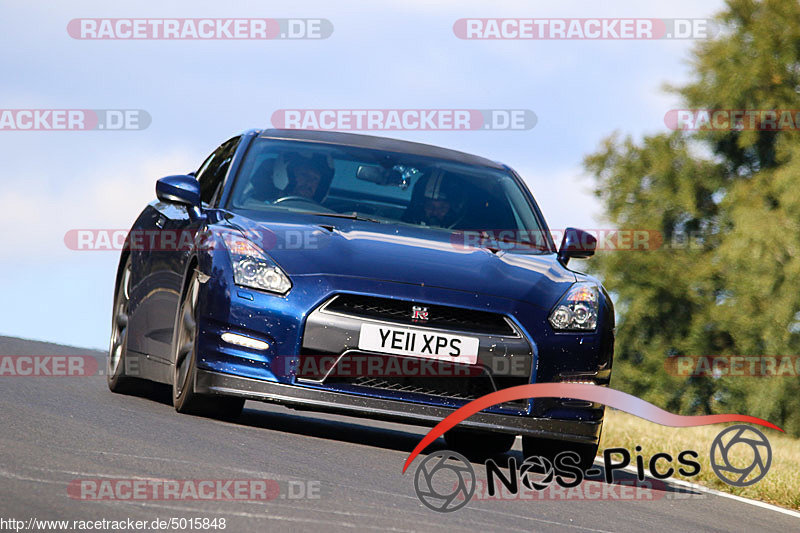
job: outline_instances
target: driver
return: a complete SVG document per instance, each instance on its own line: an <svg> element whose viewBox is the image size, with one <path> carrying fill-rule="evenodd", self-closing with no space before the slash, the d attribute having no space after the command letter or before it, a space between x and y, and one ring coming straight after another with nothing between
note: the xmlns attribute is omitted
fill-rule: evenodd
<svg viewBox="0 0 800 533"><path fill-rule="evenodd" d="M309 157L295 157L290 160L286 167L288 183L281 196L300 196L318 202L324 198L327 187L332 177L333 169L326 157L319 155Z"/></svg>
<svg viewBox="0 0 800 533"><path fill-rule="evenodd" d="M462 217L463 198L458 189L458 183L451 178L450 180L445 179L445 174L440 172L432 176L425 184L422 207L418 223L428 226L447 228L453 227Z"/></svg>
<svg viewBox="0 0 800 533"><path fill-rule="evenodd" d="M425 198L424 207L424 219L429 226L443 226L445 221L452 210L452 205L447 195L441 193L435 198Z"/></svg>

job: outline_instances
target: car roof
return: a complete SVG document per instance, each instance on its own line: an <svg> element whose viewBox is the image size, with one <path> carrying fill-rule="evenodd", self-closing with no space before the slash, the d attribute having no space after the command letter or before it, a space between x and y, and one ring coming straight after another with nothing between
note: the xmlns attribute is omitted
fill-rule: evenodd
<svg viewBox="0 0 800 533"><path fill-rule="evenodd" d="M265 129L260 132L260 137L264 138L333 144L417 155L448 160L461 163L498 169L506 169L503 165L497 162L475 155L431 145L377 136L318 130L284 129Z"/></svg>

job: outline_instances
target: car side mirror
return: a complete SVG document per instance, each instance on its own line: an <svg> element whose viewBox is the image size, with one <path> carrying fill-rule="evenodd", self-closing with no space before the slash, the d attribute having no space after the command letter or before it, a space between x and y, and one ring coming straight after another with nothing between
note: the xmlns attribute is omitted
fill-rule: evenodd
<svg viewBox="0 0 800 533"><path fill-rule="evenodd" d="M565 267L571 258L583 259L594 255L597 244L596 238L588 232L574 228L566 228L558 253L558 259Z"/></svg>
<svg viewBox="0 0 800 533"><path fill-rule="evenodd" d="M201 213L201 196L199 183L195 177L187 175L172 175L159 179L156 183L156 190L157 198L161 201L174 204L185 205L189 212L191 218L199 217Z"/></svg>
<svg viewBox="0 0 800 533"><path fill-rule="evenodd" d="M200 199L200 189L198 181L194 177L187 175L171 175L158 180L156 184L156 192L158 199L164 202L181 204L193 207L199 207L201 202Z"/></svg>

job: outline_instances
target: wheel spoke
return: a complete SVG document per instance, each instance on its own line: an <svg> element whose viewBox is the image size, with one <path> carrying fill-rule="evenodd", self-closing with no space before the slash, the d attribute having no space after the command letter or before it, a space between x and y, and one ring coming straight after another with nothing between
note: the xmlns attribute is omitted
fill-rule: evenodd
<svg viewBox="0 0 800 533"><path fill-rule="evenodd" d="M116 331L112 338L112 345L108 360L109 372L111 375L115 374L118 366L121 360L127 334L127 327L125 327Z"/></svg>
<svg viewBox="0 0 800 533"><path fill-rule="evenodd" d="M116 354L118 349L122 346L122 337L119 335L115 335L114 339L112 343L112 351L111 349L112 354Z"/></svg>
<svg viewBox="0 0 800 533"><path fill-rule="evenodd" d="M190 299L192 311L196 310L196 306L198 297L198 291L199 283L197 279L194 279L192 283L191 294Z"/></svg>
<svg viewBox="0 0 800 533"><path fill-rule="evenodd" d="M183 315L183 325L186 330L193 338L196 327L196 323L194 319L190 310L185 308Z"/></svg>
<svg viewBox="0 0 800 533"><path fill-rule="evenodd" d="M115 341L115 351L117 355L116 359L119 359L122 353L125 343L127 336L127 328L123 328L119 333Z"/></svg>
<svg viewBox="0 0 800 533"><path fill-rule="evenodd" d="M176 365L180 366L185 360L187 355L191 353L193 346L193 342L187 342L180 346L177 354Z"/></svg>
<svg viewBox="0 0 800 533"><path fill-rule="evenodd" d="M116 316L116 325L120 330L126 328L128 324L128 315L125 310L121 309L119 313Z"/></svg>
<svg viewBox="0 0 800 533"><path fill-rule="evenodd" d="M129 266L125 271L122 282L122 295L126 304L130 297L130 289L131 269Z"/></svg>

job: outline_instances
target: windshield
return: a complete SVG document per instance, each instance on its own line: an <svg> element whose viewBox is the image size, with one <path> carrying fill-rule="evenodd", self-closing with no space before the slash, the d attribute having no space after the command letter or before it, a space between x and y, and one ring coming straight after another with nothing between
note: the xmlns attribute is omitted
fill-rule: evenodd
<svg viewBox="0 0 800 533"><path fill-rule="evenodd" d="M233 211L247 211L248 216L258 218L258 211L286 210L323 216L355 218L381 223L410 225L453 232L477 232L503 242L524 242L528 251L549 251L549 246L530 204L514 178L506 171L409 154L300 141L284 141L260 138L253 141L238 173L227 207Z"/></svg>

